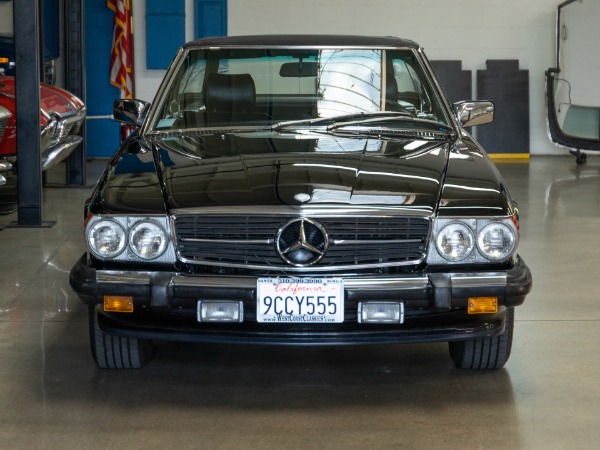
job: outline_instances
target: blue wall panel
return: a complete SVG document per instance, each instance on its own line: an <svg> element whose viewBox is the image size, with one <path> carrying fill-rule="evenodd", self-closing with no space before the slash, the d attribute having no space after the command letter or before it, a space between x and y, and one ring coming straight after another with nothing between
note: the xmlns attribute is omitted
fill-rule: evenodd
<svg viewBox="0 0 600 450"><path fill-rule="evenodd" d="M146 0L146 65L148 69L164 69L168 68L178 49L185 41L185 0L173 0L169 1L159 0Z"/></svg>
<svg viewBox="0 0 600 450"><path fill-rule="evenodd" d="M93 116L103 116L112 114L112 108L114 100L120 97L120 90L111 85L109 79L110 54L112 44L113 22L113 13L106 5L106 0L85 0L85 28L86 38L85 42L86 72L86 103L88 119L86 125L86 140L88 157L110 157L116 150L120 140L120 125L112 119L94 119Z"/></svg>
<svg viewBox="0 0 600 450"><path fill-rule="evenodd" d="M227 36L227 0L195 0L195 37L197 38L213 36Z"/></svg>

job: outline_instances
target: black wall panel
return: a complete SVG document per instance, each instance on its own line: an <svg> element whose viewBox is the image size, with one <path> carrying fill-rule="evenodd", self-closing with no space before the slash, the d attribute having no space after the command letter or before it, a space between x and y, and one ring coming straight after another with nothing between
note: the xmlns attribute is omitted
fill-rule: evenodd
<svg viewBox="0 0 600 450"><path fill-rule="evenodd" d="M472 72L469 70L462 70L462 62L459 60L433 60L431 63L435 71L439 81L442 87L445 91L451 103L463 100L472 100Z"/></svg>
<svg viewBox="0 0 600 450"><path fill-rule="evenodd" d="M486 60L487 70L477 70L477 98L493 101L495 105L495 117L493 123L477 128L477 138L488 153L529 153L530 139L529 112L529 70L519 70L519 60Z"/></svg>

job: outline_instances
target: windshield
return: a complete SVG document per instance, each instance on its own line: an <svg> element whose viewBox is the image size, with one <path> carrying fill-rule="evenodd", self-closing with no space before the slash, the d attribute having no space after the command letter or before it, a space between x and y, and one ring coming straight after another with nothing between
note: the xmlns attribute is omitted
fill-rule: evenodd
<svg viewBox="0 0 600 450"><path fill-rule="evenodd" d="M390 50L368 49L278 49L274 50L246 49L189 50L169 82L161 100L157 103L158 113L154 117L151 129L157 131L196 129L206 127L233 128L242 126L258 127L293 126L295 122L312 125L311 120L351 116L355 125L361 118L352 115L363 114L372 122L377 113L388 112L398 120L390 120L386 114L385 127L423 128L423 123L449 125L444 111L421 66L416 53L409 49Z"/></svg>

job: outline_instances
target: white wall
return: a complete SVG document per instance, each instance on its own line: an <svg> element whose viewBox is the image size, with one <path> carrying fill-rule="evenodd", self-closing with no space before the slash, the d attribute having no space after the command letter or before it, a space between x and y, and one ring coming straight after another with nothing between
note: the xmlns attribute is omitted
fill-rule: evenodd
<svg viewBox="0 0 600 450"><path fill-rule="evenodd" d="M0 33L7 34L13 34L13 11L12 2L0 2Z"/></svg>
<svg viewBox="0 0 600 450"><path fill-rule="evenodd" d="M544 70L555 65L555 33L556 9L560 0L433 0L228 0L228 30L230 35L265 33L338 33L380 35L391 35L412 39L423 45L430 59L459 59L463 61L463 69L472 70L475 84L475 71L485 69L486 59L519 59L521 69L530 70L530 112L531 154L562 154L566 152L551 144L546 134L544 92ZM138 97L151 101L164 71L145 71L145 1L135 1L134 6L136 41L136 88ZM193 1L186 0L186 36L191 38L193 33Z"/></svg>

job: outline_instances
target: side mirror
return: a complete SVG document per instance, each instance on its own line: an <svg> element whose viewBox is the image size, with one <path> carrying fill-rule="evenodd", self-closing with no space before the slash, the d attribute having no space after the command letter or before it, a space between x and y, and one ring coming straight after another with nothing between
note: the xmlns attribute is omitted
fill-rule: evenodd
<svg viewBox="0 0 600 450"><path fill-rule="evenodd" d="M150 107L150 103L144 101L133 99L120 99L114 101L113 110L113 116L116 121L131 125L138 127L142 126Z"/></svg>
<svg viewBox="0 0 600 450"><path fill-rule="evenodd" d="M458 120L462 127L467 127L492 123L494 116L494 104L489 101L461 101L453 104L454 109Z"/></svg>

